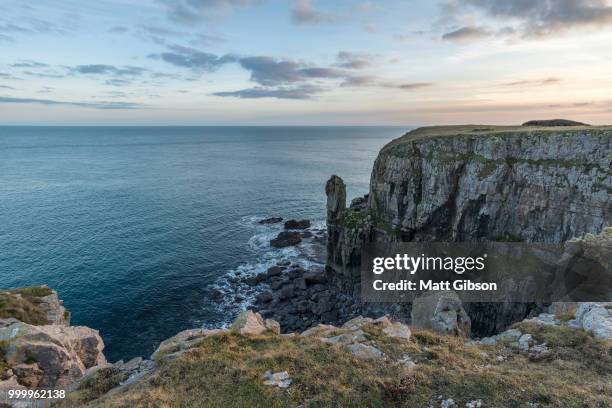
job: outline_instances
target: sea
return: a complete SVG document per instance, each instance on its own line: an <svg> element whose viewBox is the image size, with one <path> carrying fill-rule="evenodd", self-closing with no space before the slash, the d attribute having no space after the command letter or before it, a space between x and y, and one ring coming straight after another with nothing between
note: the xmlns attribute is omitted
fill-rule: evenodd
<svg viewBox="0 0 612 408"><path fill-rule="evenodd" d="M150 355L161 341L182 330L197 327L219 327L227 324L252 301L253 293L231 293L235 277L256 274L284 259L307 266L318 261L305 256L300 248L273 249L268 242L282 229L282 225L258 225L259 220L269 217L312 220L314 229L325 228L325 183L333 173L345 179L349 200L367 193L372 167L380 147L409 131L410 127L0 127L0 289L46 284L58 291L72 315L72 325L85 325L99 330L106 344L105 354L110 361ZM231 295L219 298L219 292Z"/></svg>

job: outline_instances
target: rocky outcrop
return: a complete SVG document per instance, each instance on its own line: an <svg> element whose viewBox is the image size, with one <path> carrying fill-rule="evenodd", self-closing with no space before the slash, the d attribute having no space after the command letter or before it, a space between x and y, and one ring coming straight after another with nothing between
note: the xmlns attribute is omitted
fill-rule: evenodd
<svg viewBox="0 0 612 408"><path fill-rule="evenodd" d="M612 127L573 127L563 128L476 126L450 126L417 129L390 143L381 150L374 164L367 203L357 199L354 207L345 209L346 196L344 184L336 175L332 177L325 188L328 198L328 248L326 272L329 280L343 293L353 298L354 313L365 313L374 306L360 304L360 264L363 245L376 242L439 241L515 241L559 244L586 234L598 234L612 222L612 174L610 157L612 150ZM506 302L484 304L472 303L463 306L470 318L472 331L478 335L486 335L498 332L538 310L542 305ZM410 306L396 305L396 314L391 309L394 305L380 305L374 312L390 313L399 318L410 316Z"/></svg>
<svg viewBox="0 0 612 408"><path fill-rule="evenodd" d="M69 326L69 313L64 307L56 292L45 286L36 286L0 292L0 395L8 389L45 388L65 389L91 371L107 365L103 352L104 344L97 330L80 326ZM20 401L25 405L29 402Z"/></svg>
<svg viewBox="0 0 612 408"><path fill-rule="evenodd" d="M289 220L284 223L284 228L290 230L302 230L310 228L311 224L310 220Z"/></svg>
<svg viewBox="0 0 612 408"><path fill-rule="evenodd" d="M300 233L296 232L287 231L283 231L278 234L278 236L270 241L270 246L277 248L283 248L298 245L302 241L302 237Z"/></svg>
<svg viewBox="0 0 612 408"><path fill-rule="evenodd" d="M446 292L437 292L427 293L418 298L413 302L411 316L411 321L414 328L432 330L438 333L469 337L471 333L471 322L469 317L465 311L459 298L456 293L450 291Z"/></svg>
<svg viewBox="0 0 612 408"><path fill-rule="evenodd" d="M76 326L50 325L34 326L12 319L3 319L0 323L0 340L3 344L3 359L18 383L28 387L39 387L60 388L65 387L82 376L89 368L106 363L103 353L104 344L97 331L86 327Z"/></svg>

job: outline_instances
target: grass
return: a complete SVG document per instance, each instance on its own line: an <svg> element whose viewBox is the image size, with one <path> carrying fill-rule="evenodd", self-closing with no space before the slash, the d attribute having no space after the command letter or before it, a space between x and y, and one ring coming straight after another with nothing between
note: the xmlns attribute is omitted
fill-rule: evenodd
<svg viewBox="0 0 612 408"><path fill-rule="evenodd" d="M47 324L47 313L39 307L40 298L51 294L52 290L45 286L39 286L37 287L28 287L8 291L0 292L0 318L8 318L12 317L29 324L36 325L42 325Z"/></svg>
<svg viewBox="0 0 612 408"><path fill-rule="evenodd" d="M453 398L461 407L471 400L482 399L486 407L525 407L527 402L539 403L541 407L612 407L612 374L611 343L597 340L583 331L567 328L527 327L538 341L547 341L554 351L546 361L531 361L527 355L509 352L501 346L467 346L462 339L421 331L415 332L409 342L383 336L378 326L366 325L363 330L389 358L375 362L357 359L340 346L325 345L315 338L288 338L270 335L248 338L233 334L224 334L208 338L176 359L162 361L154 374L122 391L89 402L86 406L95 407L107 406L120 407L146 406L157 407L333 407L414 407L439 406L438 396ZM267 370L288 371L294 383L286 390L263 385L263 375ZM415 369L409 371L395 361L408 353L417 364ZM83 400L70 399L63 406L84 406ZM505 361L499 361L496 356L507 355Z"/></svg>

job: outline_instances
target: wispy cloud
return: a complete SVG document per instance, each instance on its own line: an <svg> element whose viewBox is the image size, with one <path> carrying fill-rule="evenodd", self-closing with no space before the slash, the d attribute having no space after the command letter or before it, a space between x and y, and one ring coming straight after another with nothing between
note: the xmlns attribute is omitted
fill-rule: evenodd
<svg viewBox="0 0 612 408"><path fill-rule="evenodd" d="M149 71L148 69L142 67L132 66L118 66L103 64L90 64L86 65L79 65L67 68L72 74L95 75L104 75L127 76L140 76Z"/></svg>
<svg viewBox="0 0 612 408"><path fill-rule="evenodd" d="M419 89L432 87L436 85L435 83L431 82L416 82L414 83L407 83L399 85L398 88L402 90L415 90Z"/></svg>
<svg viewBox="0 0 612 408"><path fill-rule="evenodd" d="M18 68L43 68L48 67L48 64L30 60L25 60L27 61L21 61L17 63L11 64L10 65L11 67Z"/></svg>
<svg viewBox="0 0 612 408"><path fill-rule="evenodd" d="M507 26L499 30L494 30L483 27L467 26L455 31L458 39L463 33L465 38L474 38L483 37L485 33L498 36L516 35L529 38L555 35L563 33L573 29L590 28L596 29L607 27L612 23L612 9L607 0L460 0L446 0L445 9L450 10L455 14L459 12L469 13L474 18L473 12L482 12L486 18L491 18Z"/></svg>
<svg viewBox="0 0 612 408"><path fill-rule="evenodd" d="M158 54L152 54L148 57L155 59L160 59L168 63L178 67L187 68L197 72L207 71L208 72L214 71L226 64L235 61L236 57L229 55L219 57L217 55L203 52L194 48L177 45L168 46L169 51Z"/></svg>
<svg viewBox="0 0 612 408"><path fill-rule="evenodd" d="M550 77L548 78L539 79L525 80L516 81L504 83L503 82L502 86L514 87L527 86L543 86L557 84L563 81L561 78Z"/></svg>
<svg viewBox="0 0 612 408"><path fill-rule="evenodd" d="M207 20L224 12L237 8L250 6L259 2L262 0L158 0L167 7L169 18L176 22L188 24L194 24L203 20Z"/></svg>
<svg viewBox="0 0 612 408"><path fill-rule="evenodd" d="M276 87L272 88L266 87L257 87L239 90L238 91L220 92L214 93L215 96L230 97L235 97L247 99L272 98L281 99L292 99L297 100L310 99L317 94L319 94L325 90L320 87L312 85L300 85L302 86L288 87Z"/></svg>
<svg viewBox="0 0 612 408"><path fill-rule="evenodd" d="M54 100L48 99L26 98L4 97L0 97L0 104L29 104L69 106L109 110L136 109L146 108L147 106L139 103L123 102L75 102Z"/></svg>
<svg viewBox="0 0 612 408"><path fill-rule="evenodd" d="M298 25L315 24L334 22L338 19L333 15L324 13L316 10L311 0L294 0L291 16L293 22Z"/></svg>
<svg viewBox="0 0 612 408"><path fill-rule="evenodd" d="M372 65L372 55L368 54L347 52L348 51L340 51L337 56L338 61L336 65L343 68L350 69L363 69L368 67Z"/></svg>
<svg viewBox="0 0 612 408"><path fill-rule="evenodd" d="M457 42L462 42L470 40L478 39L492 35L488 30L482 27L470 26L465 26L460 28L453 30L442 35L442 39L445 40Z"/></svg>

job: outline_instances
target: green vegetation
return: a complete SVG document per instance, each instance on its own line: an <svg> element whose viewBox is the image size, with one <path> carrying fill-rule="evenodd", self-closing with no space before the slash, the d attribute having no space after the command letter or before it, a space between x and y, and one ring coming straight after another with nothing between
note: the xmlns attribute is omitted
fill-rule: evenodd
<svg viewBox="0 0 612 408"><path fill-rule="evenodd" d="M495 237L492 241L501 242L524 242L524 239L519 236L507 233L507 234Z"/></svg>
<svg viewBox="0 0 612 408"><path fill-rule="evenodd" d="M127 374L115 367L111 367L100 368L96 373L82 381L77 388L77 392L72 395L72 403L79 404L94 400L106 393L127 379Z"/></svg>
<svg viewBox="0 0 612 408"><path fill-rule="evenodd" d="M361 211L347 210L343 216L339 221L339 225L346 228L355 230L361 228L367 227L368 223L367 216L368 218L369 213L365 211Z"/></svg>
<svg viewBox="0 0 612 408"><path fill-rule="evenodd" d="M25 287L16 289L9 291L10 293L19 294L24 297L32 300L50 295L53 293L49 287L45 286L33 286L29 287Z"/></svg>
<svg viewBox="0 0 612 408"><path fill-rule="evenodd" d="M42 286L40 287L28 287L4 292L0 292L0 318L8 318L13 317L25 323L36 325L43 325L47 323L47 313L39 307L40 298L53 293L48 287Z"/></svg>
<svg viewBox="0 0 612 408"><path fill-rule="evenodd" d="M568 328L519 326L530 330L537 340L547 341L553 352L546 361L531 361L528 355L505 350L503 346L467 346L464 339L422 331L415 332L409 342L383 336L378 326L364 325L363 330L389 358L375 361L358 359L338 345L327 345L312 337L283 337L269 334L250 338L228 333L211 337L174 359L162 360L155 373L128 388L89 402L90 407L112 406L117 407L149 406L228 407L419 407L439 404L437 396L452 398L462 407L469 401L480 399L489 407L524 407L528 402L539 403L541 407L603 407L612 405L612 343L599 341L583 331ZM263 375L268 370L288 372L294 382L286 389L264 386ZM88 398L98 394L114 381L98 380L101 385L83 384L82 389L93 389ZM418 364L410 371L396 361L407 354ZM62 406L83 406L86 400L73 398Z"/></svg>

